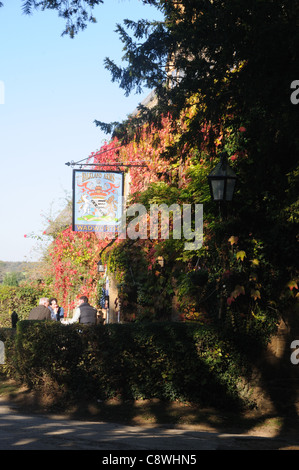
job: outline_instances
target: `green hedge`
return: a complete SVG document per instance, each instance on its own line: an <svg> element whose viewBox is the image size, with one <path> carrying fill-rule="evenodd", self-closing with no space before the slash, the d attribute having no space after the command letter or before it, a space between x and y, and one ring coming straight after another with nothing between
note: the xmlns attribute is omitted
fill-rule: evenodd
<svg viewBox="0 0 299 470"><path fill-rule="evenodd" d="M99 325L91 327L77 324L66 326L56 322L36 322L27 320L18 322L16 334L12 336L6 335L6 372L34 389L46 389L47 393L56 392L61 398L104 399L115 397L126 399L154 398L195 402L207 405L220 405L241 403L240 396L240 377L246 374L245 361L237 346L223 337L221 333L200 325L183 323L144 323Z"/></svg>
<svg viewBox="0 0 299 470"><path fill-rule="evenodd" d="M40 285L35 286L25 285L19 286L14 286L0 285L0 327L11 327L11 312L16 311L20 320L24 320L28 318L28 315L32 308L38 305L39 298L50 295L48 288L45 288Z"/></svg>

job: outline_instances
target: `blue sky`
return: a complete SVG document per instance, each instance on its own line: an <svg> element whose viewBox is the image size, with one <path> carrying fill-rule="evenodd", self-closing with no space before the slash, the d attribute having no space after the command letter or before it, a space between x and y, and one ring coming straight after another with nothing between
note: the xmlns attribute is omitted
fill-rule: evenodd
<svg viewBox="0 0 299 470"><path fill-rule="evenodd" d="M23 15L20 0L3 1L4 7L0 9L0 158L1 165L0 202L0 261L36 261L41 253L35 250L36 240L23 235L34 233L39 236L47 226L45 220L50 213L56 214L63 208L66 196L71 196L72 170L64 164L72 160L77 161L87 157L100 147L108 137L93 124L94 119L106 122L125 119L148 94L150 90L145 90L143 94L132 94L126 98L117 83L112 83L110 74L103 66L104 57L108 56L121 64L122 45L114 27L125 18L136 20L142 18L162 18L154 7L145 6L138 0L108 0L93 11L98 23L88 25L87 29L72 39L61 35L65 22L54 12L35 12L30 16ZM4 93L4 103L1 97Z"/></svg>

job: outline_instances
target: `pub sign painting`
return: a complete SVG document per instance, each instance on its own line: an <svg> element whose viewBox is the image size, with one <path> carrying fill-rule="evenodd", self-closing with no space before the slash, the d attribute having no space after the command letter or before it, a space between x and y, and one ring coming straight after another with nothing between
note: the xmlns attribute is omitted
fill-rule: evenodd
<svg viewBox="0 0 299 470"><path fill-rule="evenodd" d="M122 210L123 182L123 173L110 171L73 170L73 231L90 232L96 232L103 235L116 234L120 229Z"/></svg>

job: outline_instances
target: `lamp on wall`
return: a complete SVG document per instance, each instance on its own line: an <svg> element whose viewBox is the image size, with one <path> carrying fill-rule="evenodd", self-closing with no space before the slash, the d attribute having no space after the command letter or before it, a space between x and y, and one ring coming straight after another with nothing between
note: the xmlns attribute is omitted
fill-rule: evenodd
<svg viewBox="0 0 299 470"><path fill-rule="evenodd" d="M103 265L101 260L99 260L97 264L97 267L98 273L104 273L105 271L105 265Z"/></svg>
<svg viewBox="0 0 299 470"><path fill-rule="evenodd" d="M220 161L211 172L208 176L208 180L209 182L211 195L214 201L232 201L234 193L235 185L237 178L236 174L228 164L228 156L226 152L222 152L220 155Z"/></svg>

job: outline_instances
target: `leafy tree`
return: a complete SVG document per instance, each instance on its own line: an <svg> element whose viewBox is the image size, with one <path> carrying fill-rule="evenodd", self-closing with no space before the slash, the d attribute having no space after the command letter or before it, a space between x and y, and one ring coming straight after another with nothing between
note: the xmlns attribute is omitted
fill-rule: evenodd
<svg viewBox="0 0 299 470"><path fill-rule="evenodd" d="M97 5L102 4L104 0L40 0L42 1L34 0L23 0L22 7L24 14L32 14L34 9L49 10L57 10L59 16L65 19L66 23L65 29L62 35L66 34L73 38L80 30L84 30L89 22L95 23L96 20L92 13L93 8ZM4 4L0 2L0 7Z"/></svg>
<svg viewBox="0 0 299 470"><path fill-rule="evenodd" d="M183 0L173 2L161 1L159 6L165 12L165 21L158 23L141 20L137 22L127 20L118 29L125 53L123 58L126 64L123 68L106 58L106 67L110 70L112 77L128 93L135 89L139 91L144 86L156 89L156 105L150 108L140 107L138 116L119 126L110 127L118 137L125 137L145 122L159 124L166 114L171 116L173 125L181 122L178 118L191 106L194 111L188 120L188 125L180 128L180 135L164 152L170 161L179 160L183 149L198 150L198 161L214 159L220 150L227 150L230 157L235 158L235 151L246 153L246 157L238 160L236 168L239 179L234 215L240 231L258 234L258 238L264 241L264 248L283 277L297 275L298 246L296 241L298 216L298 190L298 160L299 140L296 128L298 120L298 108L290 102L291 83L298 75L298 53L299 45L298 22L299 4L290 0L277 1L261 0L233 0L226 2L219 0ZM106 125L97 122L104 130ZM205 154L201 151L204 144Z"/></svg>
<svg viewBox="0 0 299 470"><path fill-rule="evenodd" d="M18 278L17 274L12 272L10 273L6 273L3 280L3 285L10 286L17 286L19 285Z"/></svg>
<svg viewBox="0 0 299 470"><path fill-rule="evenodd" d="M267 119L267 129L271 132L273 128L279 129L286 124L289 135L294 137L296 110L290 104L290 85L297 72L296 55L298 48L298 2L287 0L279 2L265 0L255 1L237 0L226 2L219 0L182 0L178 2L164 1L159 2L165 14L165 21L161 22L138 21L124 20L124 26L117 25L124 52L123 61L128 64L122 68L106 58L106 66L111 72L112 80L117 81L127 94L134 90L140 91L143 86L156 90L159 102L151 110L140 108L140 116L148 120L149 116L159 118L166 113L170 113L175 119L188 104L188 100L196 94L199 105L197 114L193 119L193 125L190 129L188 138L200 138L199 125L203 120L218 123L228 111L233 114L239 126L252 117L258 117L258 124L265 128L265 115Z"/></svg>
<svg viewBox="0 0 299 470"><path fill-rule="evenodd" d="M88 23L96 23L96 19L93 13L94 7L105 2L101 0L39 0L23 0L22 7L24 13L30 15L34 9L41 9L42 11L49 10L56 10L59 16L65 19L66 23L62 35L68 35L72 38L81 31L85 29ZM154 0L142 0L144 4L154 4L159 3ZM0 2L0 7L4 6L3 2Z"/></svg>

